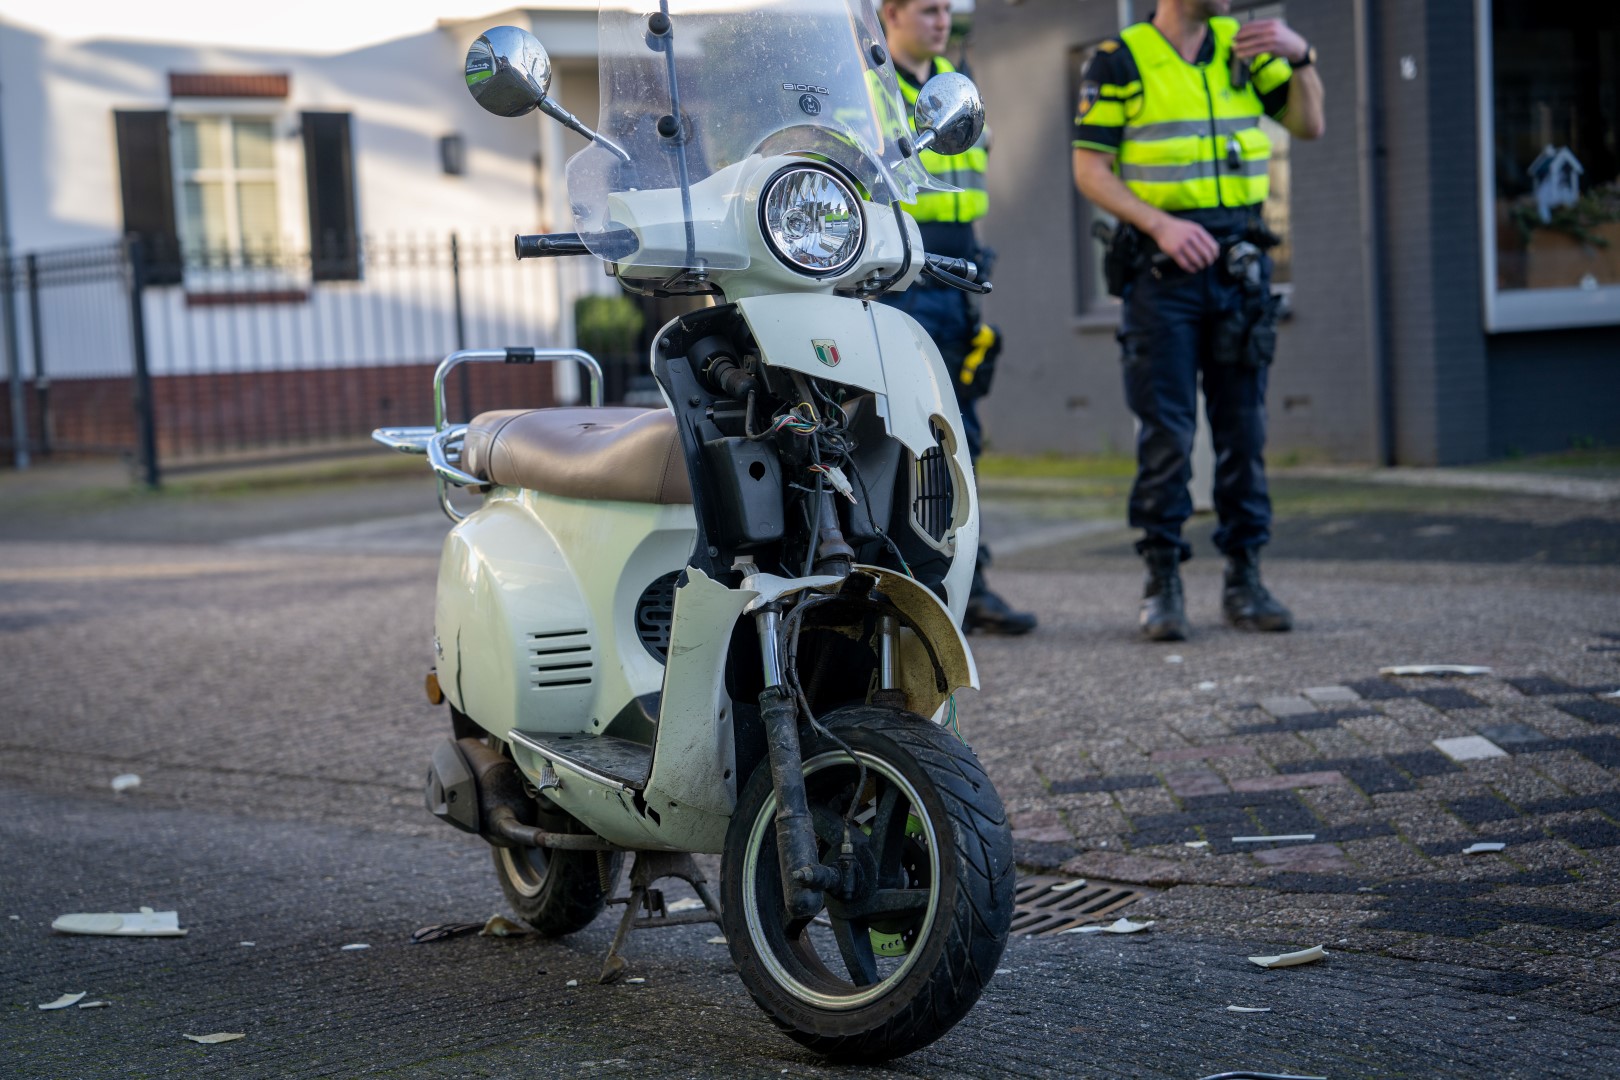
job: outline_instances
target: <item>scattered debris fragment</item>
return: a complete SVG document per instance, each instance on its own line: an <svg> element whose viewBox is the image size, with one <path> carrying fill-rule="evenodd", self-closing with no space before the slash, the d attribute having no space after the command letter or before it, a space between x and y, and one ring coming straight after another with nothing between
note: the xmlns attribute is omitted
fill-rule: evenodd
<svg viewBox="0 0 1620 1080"><path fill-rule="evenodd" d="M579 983L578 979L569 979L565 984L566 987L577 987Z"/></svg>
<svg viewBox="0 0 1620 1080"><path fill-rule="evenodd" d="M1232 842L1239 843L1284 842L1311 841L1316 840L1316 834L1283 834L1270 836L1237 836L1232 838Z"/></svg>
<svg viewBox="0 0 1620 1080"><path fill-rule="evenodd" d="M646 980L644 977L632 977L624 980L624 983L628 985L636 985L645 984Z"/></svg>
<svg viewBox="0 0 1620 1080"><path fill-rule="evenodd" d="M1011 968L997 968L994 973L996 975L1004 975L1013 973Z"/></svg>
<svg viewBox="0 0 1620 1080"><path fill-rule="evenodd" d="M1411 676L1446 675L1475 676L1492 674L1493 670L1490 666L1450 664L1418 664L1384 667L1379 669L1379 674L1386 676Z"/></svg>
<svg viewBox="0 0 1620 1080"><path fill-rule="evenodd" d="M1433 745L1449 758L1458 762L1508 756L1506 751L1487 738L1477 735L1465 736L1433 740Z"/></svg>
<svg viewBox="0 0 1620 1080"><path fill-rule="evenodd" d="M484 924L474 923L446 923L442 924L432 924L418 928L410 937L411 943L416 944L445 939L481 931Z"/></svg>
<svg viewBox="0 0 1620 1080"><path fill-rule="evenodd" d="M87 996L87 992L65 994L51 1002L38 1005L38 1010L57 1010L72 1006Z"/></svg>
<svg viewBox="0 0 1620 1080"><path fill-rule="evenodd" d="M1248 1014L1263 1013L1268 1013L1272 1011L1271 1007L1247 1007L1235 1005L1228 1005L1225 1010L1229 1012Z"/></svg>
<svg viewBox="0 0 1620 1080"><path fill-rule="evenodd" d="M89 1009L106 1007L110 1006L110 1002L103 1000L94 1000L96 1001L83 1002L79 1003L78 1008L83 1009Z"/></svg>
<svg viewBox="0 0 1620 1080"><path fill-rule="evenodd" d="M366 943L352 943L341 946L341 951L356 951L369 949L370 945Z"/></svg>
<svg viewBox="0 0 1620 1080"><path fill-rule="evenodd" d="M1178 654L1172 654L1165 657L1165 662L1171 664L1180 664L1184 662L1184 658Z"/></svg>
<svg viewBox="0 0 1620 1080"><path fill-rule="evenodd" d="M527 929L499 914L493 914L478 932L479 936L494 937L507 937L524 936L528 934Z"/></svg>
<svg viewBox="0 0 1620 1080"><path fill-rule="evenodd" d="M1463 849L1462 854L1476 854L1504 851L1506 844L1502 842L1477 842L1467 848Z"/></svg>
<svg viewBox="0 0 1620 1080"><path fill-rule="evenodd" d="M57 932L77 934L127 936L184 936L188 930L179 928L177 911L158 912L148 907L141 907L138 913L75 913L63 915L52 922L51 928Z"/></svg>
<svg viewBox="0 0 1620 1080"><path fill-rule="evenodd" d="M1184 842L1183 846L1195 849L1209 848L1209 841L1205 840Z"/></svg>
<svg viewBox="0 0 1620 1080"><path fill-rule="evenodd" d="M13 914L8 916L8 919L12 921L20 921L22 916Z"/></svg>
<svg viewBox="0 0 1620 1080"><path fill-rule="evenodd" d="M1614 691L1602 694L1601 697L1606 698L1620 698L1620 688Z"/></svg>
<svg viewBox="0 0 1620 1080"><path fill-rule="evenodd" d="M711 944L727 944L727 939L722 935L717 935L706 939L706 943Z"/></svg>
<svg viewBox="0 0 1620 1080"><path fill-rule="evenodd" d="M1318 945L1304 950L1271 956L1252 956L1247 958L1253 963L1264 968L1277 968L1301 965L1325 958L1328 954L1322 946Z"/></svg>
<svg viewBox="0 0 1620 1080"><path fill-rule="evenodd" d="M256 941L241 941L237 944L242 947L251 947L256 946Z"/></svg>
<svg viewBox="0 0 1620 1080"><path fill-rule="evenodd" d="M698 898L682 898L669 903L665 907L666 913L675 913L705 909L705 904Z"/></svg>
<svg viewBox="0 0 1620 1080"><path fill-rule="evenodd" d="M116 793L121 793L138 787L142 781L137 774L125 773L114 777L110 782L112 790Z"/></svg>
<svg viewBox="0 0 1620 1080"><path fill-rule="evenodd" d="M1197 690L1207 692L1217 690L1217 685L1216 681L1206 680L1197 684Z"/></svg>
<svg viewBox="0 0 1620 1080"><path fill-rule="evenodd" d="M1052 893L1066 893L1084 887L1087 883L1087 879L1082 878L1052 886L1049 891Z"/></svg>
<svg viewBox="0 0 1620 1080"><path fill-rule="evenodd" d="M202 1044L213 1045L238 1040L245 1037L245 1033L222 1033L202 1035L183 1034L183 1038Z"/></svg>
<svg viewBox="0 0 1620 1080"><path fill-rule="evenodd" d="M1129 934L1143 931L1156 924L1153 920L1137 923L1125 917L1121 917L1111 924L1105 925L1094 924L1071 928L1060 932L1064 934L1075 933L1096 933Z"/></svg>

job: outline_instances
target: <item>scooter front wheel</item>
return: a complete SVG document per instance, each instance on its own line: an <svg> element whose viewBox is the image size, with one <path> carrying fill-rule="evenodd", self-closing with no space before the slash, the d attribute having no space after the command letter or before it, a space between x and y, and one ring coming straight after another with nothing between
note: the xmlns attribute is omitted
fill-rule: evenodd
<svg viewBox="0 0 1620 1080"><path fill-rule="evenodd" d="M804 740L803 753L807 792L824 865L842 865L854 889L828 891L825 909L810 920L790 918L783 898L775 831L776 798L768 764L760 764L744 791L726 837L722 874L724 930L742 980L754 999L793 1039L821 1053L845 1060L875 1061L904 1055L937 1039L965 1015L990 979L1005 945L1013 910L1015 879L1009 825L999 797L971 751L948 732L911 713L862 705L831 712L822 721L866 765L863 787L857 765L836 743L821 737Z"/></svg>

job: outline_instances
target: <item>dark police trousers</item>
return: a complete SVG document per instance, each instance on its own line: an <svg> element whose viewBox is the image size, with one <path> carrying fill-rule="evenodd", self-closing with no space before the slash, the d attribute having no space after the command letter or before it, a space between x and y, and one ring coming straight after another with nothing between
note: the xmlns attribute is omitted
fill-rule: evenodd
<svg viewBox="0 0 1620 1080"><path fill-rule="evenodd" d="M1141 423L1137 444L1138 472L1129 500L1129 523L1146 534L1136 545L1139 553L1155 547L1176 547L1184 560L1192 553L1180 533L1194 506L1189 490L1199 375L1202 379L1215 457L1214 502L1219 520L1213 543L1225 554L1266 544L1270 535L1271 507L1264 470L1265 402L1269 354L1259 363L1251 356L1233 357L1217 340L1251 296L1223 270L1223 261L1190 276L1171 266L1160 278L1143 269L1124 287L1120 338L1126 401ZM1270 264L1265 258L1262 286L1269 298ZM1219 220L1205 223L1217 240L1224 234L1211 226Z"/></svg>

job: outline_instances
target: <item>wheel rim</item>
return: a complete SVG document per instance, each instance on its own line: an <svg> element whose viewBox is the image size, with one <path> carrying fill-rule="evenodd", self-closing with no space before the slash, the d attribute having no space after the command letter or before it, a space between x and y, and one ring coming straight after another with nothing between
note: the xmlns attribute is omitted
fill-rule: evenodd
<svg viewBox="0 0 1620 1080"><path fill-rule="evenodd" d="M781 988L808 1005L836 1011L864 1007L893 990L918 963L938 912L942 855L937 827L915 786L890 763L859 749L855 755L867 766L868 782L856 820L886 824L874 846L891 864L888 894L898 896L926 889L926 904L921 909L878 916L856 914L846 920L834 917L831 904L815 921L794 927L767 922L767 912L778 916L784 910L774 837L775 793L769 794L751 824L741 882L743 913L751 945L762 966ZM844 793L832 803L841 818L858 770L843 751L829 751L805 761L804 772L813 810L830 794ZM873 946L898 936L911 943L898 957ZM835 769L849 777L841 787L831 772ZM893 875L897 866L905 878L901 885Z"/></svg>
<svg viewBox="0 0 1620 1080"><path fill-rule="evenodd" d="M548 864L543 848L519 848L497 848L502 873L514 890L525 897L532 898L538 896L544 886Z"/></svg>

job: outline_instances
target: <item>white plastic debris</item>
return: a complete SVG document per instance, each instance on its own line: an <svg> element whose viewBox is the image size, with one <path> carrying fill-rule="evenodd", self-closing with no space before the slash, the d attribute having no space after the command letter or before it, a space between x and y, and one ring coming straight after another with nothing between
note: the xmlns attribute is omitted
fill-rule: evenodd
<svg viewBox="0 0 1620 1080"><path fill-rule="evenodd" d="M222 1032L203 1035L182 1034L184 1038L197 1043L211 1045L234 1041L245 1037L245 1033L226 1033Z"/></svg>
<svg viewBox="0 0 1620 1080"><path fill-rule="evenodd" d="M94 1001L84 1002L79 1003L78 1008L83 1009L89 1009L106 1007L110 1006L110 1002L103 1000L98 1000Z"/></svg>
<svg viewBox="0 0 1620 1080"><path fill-rule="evenodd" d="M1051 887L1050 892L1055 894L1060 893L1066 893L1084 887L1087 883L1087 879L1078 879L1071 881L1062 883Z"/></svg>
<svg viewBox="0 0 1620 1080"><path fill-rule="evenodd" d="M184 936L188 930L179 928L177 911L155 911L148 907L141 907L138 913L73 913L60 916L52 922L51 929L62 933L122 936Z"/></svg>
<svg viewBox="0 0 1620 1080"><path fill-rule="evenodd" d="M111 781L111 788L116 793L121 793L138 787L142 781L138 775L131 773L126 773L114 777Z"/></svg>
<svg viewBox="0 0 1620 1080"><path fill-rule="evenodd" d="M1216 681L1206 680L1198 683L1196 688L1200 691L1210 692L1217 689L1217 685Z"/></svg>
<svg viewBox="0 0 1620 1080"><path fill-rule="evenodd" d="M1467 848L1463 849L1462 854L1476 854L1504 851L1506 844L1502 842L1477 842Z"/></svg>
<svg viewBox="0 0 1620 1080"><path fill-rule="evenodd" d="M1165 657L1165 662L1171 664L1180 664L1184 662L1184 657L1178 654L1172 654Z"/></svg>
<svg viewBox="0 0 1620 1080"><path fill-rule="evenodd" d="M1285 834L1270 836L1239 836L1231 838L1233 843L1289 842L1315 841L1317 834Z"/></svg>
<svg viewBox="0 0 1620 1080"><path fill-rule="evenodd" d="M579 985L579 981L576 979L569 979L565 984L566 987L576 987Z"/></svg>
<svg viewBox="0 0 1620 1080"><path fill-rule="evenodd" d="M1411 676L1444 675L1477 676L1492 674L1493 669L1488 666L1452 664L1418 664L1385 667L1378 669L1381 676Z"/></svg>
<svg viewBox="0 0 1620 1080"><path fill-rule="evenodd" d="M1600 695L1604 698L1620 698L1620 689Z"/></svg>
<svg viewBox="0 0 1620 1080"><path fill-rule="evenodd" d="M8 916L8 919L12 921L20 921L22 916L13 914Z"/></svg>
<svg viewBox="0 0 1620 1080"><path fill-rule="evenodd" d="M697 910L704 910L706 905L698 898L682 898L669 903L665 907L666 913L676 913Z"/></svg>
<svg viewBox="0 0 1620 1080"><path fill-rule="evenodd" d="M997 968L994 973L996 975L1005 975L1013 973L1013 970L1009 968Z"/></svg>
<svg viewBox="0 0 1620 1080"><path fill-rule="evenodd" d="M1111 924L1105 925L1090 925L1075 927L1063 931L1060 933L1096 933L1129 934L1144 931L1156 924L1151 920L1139 923L1134 922L1127 918L1121 917Z"/></svg>
<svg viewBox="0 0 1620 1080"><path fill-rule="evenodd" d="M1433 740L1433 745L1449 758L1459 762L1507 756L1507 752L1487 738L1477 735L1465 736Z"/></svg>
<svg viewBox="0 0 1620 1080"><path fill-rule="evenodd" d="M1273 1010L1269 1007L1247 1007L1235 1005L1228 1005L1225 1010L1229 1012L1248 1014L1261 1013L1268 1013Z"/></svg>
<svg viewBox="0 0 1620 1080"><path fill-rule="evenodd" d="M241 941L237 944L242 947L252 947L256 945L256 941Z"/></svg>
<svg viewBox="0 0 1620 1080"><path fill-rule="evenodd" d="M1194 849L1201 849L1209 847L1209 841L1205 840L1200 840L1196 841L1184 842L1183 846Z"/></svg>
<svg viewBox="0 0 1620 1080"><path fill-rule="evenodd" d="M1328 955L1323 947L1319 945L1304 950L1271 956L1252 956L1247 958L1253 963L1264 968L1277 968L1301 965L1323 959Z"/></svg>
<svg viewBox="0 0 1620 1080"><path fill-rule="evenodd" d="M706 939L706 943L713 944L718 944L722 945L727 944L727 939L722 935L717 935Z"/></svg>
<svg viewBox="0 0 1620 1080"><path fill-rule="evenodd" d="M509 919L499 914L494 914L487 920L482 929L478 931L478 936L495 937L505 937L524 936L529 932L523 927Z"/></svg>
<svg viewBox="0 0 1620 1080"><path fill-rule="evenodd" d="M624 980L624 983L628 985L637 985L644 984L647 980L643 977L632 977Z"/></svg>
<svg viewBox="0 0 1620 1080"><path fill-rule="evenodd" d="M72 1006L88 995L86 991L66 994L51 1002L38 1005L38 1010L57 1010Z"/></svg>
<svg viewBox="0 0 1620 1080"><path fill-rule="evenodd" d="M366 943L352 943L341 946L341 951L357 951L369 949L370 945Z"/></svg>

